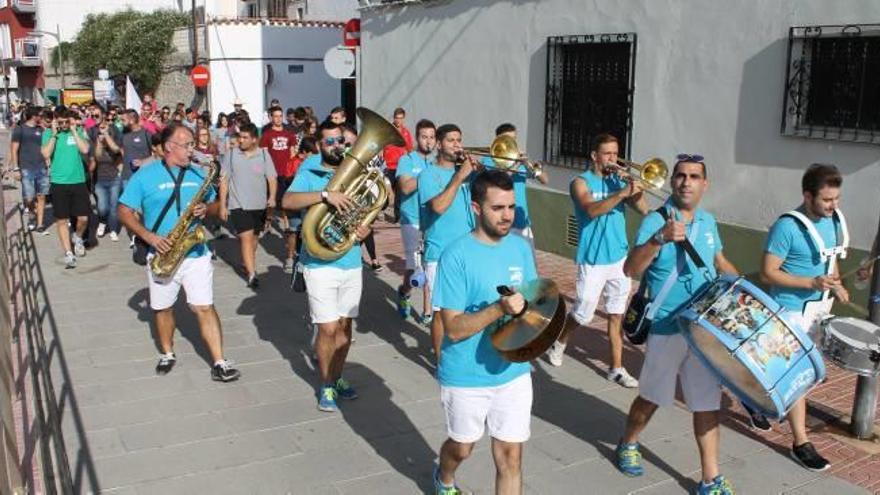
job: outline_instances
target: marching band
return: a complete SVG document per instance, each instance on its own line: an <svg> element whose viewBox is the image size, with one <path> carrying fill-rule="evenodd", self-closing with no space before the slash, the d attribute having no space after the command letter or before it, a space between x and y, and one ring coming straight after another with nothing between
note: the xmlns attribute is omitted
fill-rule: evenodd
<svg viewBox="0 0 880 495"><path fill-rule="evenodd" d="M790 456L808 469L820 471L830 466L807 439L805 395L825 375L819 348L812 340L832 328L831 299L849 300L837 265L849 245L846 223L839 206L842 177L833 165L812 165L803 176L803 204L776 220L765 246L760 279L771 287L768 294L744 280L725 256L715 217L700 206L710 186L707 159L697 154L678 154L671 170L671 193L657 210L649 210L645 194L657 194L668 173L662 161L639 168L620 160L617 138L607 133L593 137L588 169L570 182L569 190L578 226L577 281L573 307L566 313L563 298L552 308L560 317L528 320L529 309L546 303L547 293L522 290L539 277L525 191L526 179L547 183L547 171L518 152L514 125L501 124L488 151L464 148L461 128L421 119L415 129L415 149L401 156L393 175L381 170L379 152L387 146L405 146L399 130L366 108L358 111L363 123L359 139L346 139L342 108L317 129L319 155L301 165L286 190L276 191L283 209L303 215L299 263L304 276L312 325L317 327L318 409L338 412L337 398L353 400L359 395L342 375L363 288L360 242L371 234L370 224L399 194L401 239L406 262L396 308L403 319L411 317L411 289L422 288L424 313L417 320L429 327L447 430L432 480L436 494L458 494L455 473L488 427L496 470L496 493L522 494L522 445L529 437L532 406L531 353L536 347L554 367L562 365L568 339L574 329L590 324L600 301L608 317L608 380L639 391L620 430L615 463L624 476L644 474L638 438L659 406L672 406L679 380L686 407L692 412L702 474L697 493L731 494L733 484L719 472L719 416L723 385L743 403L755 428L770 428L767 420L788 417L794 435ZM190 231L207 214L229 216L238 231L250 236L246 258L249 282L255 289L253 250L268 207L276 205L275 169L255 148L256 129L245 129L241 148L220 167L222 206L212 193L194 194L207 175L188 165L194 145L190 129L172 125L162 133L164 158L141 168L120 197L119 218L128 229L150 246L149 258L179 256L170 273L159 273L151 262L146 271L162 350L157 373L168 373L174 365L172 306L183 286L214 362L211 376L218 381L236 380L240 374L223 356L220 322L213 307L211 263L202 237L186 245L169 236ZM622 365L624 334L634 342L646 341L641 376L632 376ZM521 319L517 338L523 349L501 353L491 336L504 324ZM644 216L632 247L626 237L626 206ZM245 200L242 186L249 179L270 193ZM795 356L808 356L812 366L806 370L796 367ZM639 294L631 298L633 277L642 278Z"/></svg>

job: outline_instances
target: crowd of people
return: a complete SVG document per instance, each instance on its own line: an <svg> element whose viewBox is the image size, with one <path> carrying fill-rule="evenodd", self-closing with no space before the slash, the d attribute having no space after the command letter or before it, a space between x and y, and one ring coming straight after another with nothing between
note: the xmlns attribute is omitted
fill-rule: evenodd
<svg viewBox="0 0 880 495"><path fill-rule="evenodd" d="M57 231L68 269L85 253L85 237L93 207L97 214L96 236L118 240L121 226L151 247L150 257L167 255L173 247L167 236L185 210L209 226L223 223L239 238L244 282L255 291L259 286L256 253L260 236L275 225L285 240L285 272L292 273L301 267L307 293L318 368L317 408L328 413L340 410L336 399L356 400L355 386L342 377L362 294L364 266L381 271L370 228L361 224L356 231L358 242L336 259L323 259L303 248L299 232L304 212L318 203L340 212L360 207L345 192L325 190L358 137L343 107L333 109L320 124L308 107L286 109L273 100L259 127L236 100L233 111L215 119L179 104L174 112L146 98L140 112L96 105L49 109L27 107L12 137L12 163L20 169L23 198L29 210L28 229L45 234L45 198L50 194ZM497 493L522 493L522 445L529 437L533 395L529 363L508 362L491 344L489 337L501 321L524 314L528 303L516 289L538 277L526 188L528 179L547 183L547 170L525 159L503 166L493 158L470 155L462 146L463 134L458 125L419 120L410 134L404 109L398 107L391 116L404 144L381 150L391 221L399 224L406 265L397 293L397 309L402 319L413 318L430 328L448 437L440 449L433 480L436 494L458 495L454 474L488 426L496 468ZM627 476L643 475L639 436L658 407L672 405L680 379L686 405L692 412L702 471L698 494L733 494L732 484L719 473L721 384L689 348L674 317L720 273L738 273L725 256L715 218L699 205L709 186L707 159L697 154L678 154L671 172L672 194L659 210L649 210L643 193L647 186L618 164L618 138L604 133L593 137L588 169L571 181L569 190L578 225L576 300L561 335L547 353L551 365L562 366L569 334L591 322L601 299L608 317L608 380L627 388L638 388L616 451L617 468ZM838 211L842 175L831 165L812 165L802 177L803 203L773 225L765 250L762 273L778 303L802 317L805 329L816 324L816 317L801 314L807 301L848 300L835 263L842 250L825 252L816 245L839 247L842 214ZM241 376L223 354L221 324L213 305L213 268L207 244L192 247L175 273L164 279L147 270L147 281L161 348L156 373L165 375L174 369L174 303L183 287L212 359L211 378L226 382ZM652 297L652 324L645 348L645 363L639 380L624 369L622 325L634 276L640 276ZM794 437L790 455L807 469L821 471L830 465L807 440L804 401L802 397L788 413ZM628 206L645 215L632 247L627 239L624 210ZM204 166L219 165L219 180L203 197L191 201L207 180ZM504 122L495 129L496 136L516 139L517 127ZM422 291L424 311L414 316L411 299L414 288ZM769 430L769 423L760 413L747 409L752 426ZM809 236L820 231L821 244Z"/></svg>

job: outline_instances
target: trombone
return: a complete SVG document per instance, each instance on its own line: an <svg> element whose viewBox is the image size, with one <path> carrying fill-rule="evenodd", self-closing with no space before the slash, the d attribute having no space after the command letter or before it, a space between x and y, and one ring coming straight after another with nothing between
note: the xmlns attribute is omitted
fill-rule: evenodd
<svg viewBox="0 0 880 495"><path fill-rule="evenodd" d="M632 174L626 180L640 182L644 187L643 191L665 202L671 193L663 189L663 187L669 175L669 170L667 164L660 158L654 157L642 164L624 159L618 159L616 164L610 166L616 171L620 171L630 173L631 169L638 171L638 175Z"/></svg>
<svg viewBox="0 0 880 495"><path fill-rule="evenodd" d="M468 154L490 158L495 163L495 168L516 173L526 173L531 176L536 177L543 172L543 168L540 163L530 161L527 157L522 154L519 149L515 139L506 135L500 135L493 140L489 147L467 147L463 148L464 152ZM524 165L528 172L523 172L515 169L518 164Z"/></svg>

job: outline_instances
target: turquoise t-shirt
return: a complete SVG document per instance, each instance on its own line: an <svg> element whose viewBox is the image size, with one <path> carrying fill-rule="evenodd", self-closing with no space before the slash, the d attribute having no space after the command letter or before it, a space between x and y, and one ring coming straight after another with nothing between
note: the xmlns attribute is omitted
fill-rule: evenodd
<svg viewBox="0 0 880 495"><path fill-rule="evenodd" d="M401 157L398 163L395 176L399 179L404 176L417 179L420 174L428 165L433 163L430 157L426 157L417 151L413 151ZM420 225L420 212L421 206L419 202L419 191L418 188L410 194L401 194L400 209L400 223L418 226Z"/></svg>
<svg viewBox="0 0 880 495"><path fill-rule="evenodd" d="M434 306L469 313L475 313L500 299L497 289L499 285L517 287L538 277L530 245L520 236L507 235L494 245L484 243L468 233L451 243L442 254L438 267L438 276L432 300ZM508 318L503 318L464 340L453 342L444 336L438 368L438 378L441 385L459 387L487 387L501 385L531 371L529 362L515 363L505 360L491 344L491 334L497 326Z"/></svg>
<svg viewBox="0 0 880 495"><path fill-rule="evenodd" d="M579 240L575 258L576 264L601 265L610 265L618 262L627 256L629 246L626 234L625 211L625 206L623 201L606 213L592 219L572 197L573 207L577 218L579 233ZM615 194L628 186L617 174L602 176L588 170L573 180L581 179L585 182L594 201L601 201Z"/></svg>
<svg viewBox="0 0 880 495"><path fill-rule="evenodd" d="M765 252L776 256L783 260L782 270L792 275L812 278L826 274L826 263L822 262L817 246L806 227L798 220L790 216L783 215L771 227L766 243ZM768 292L779 304L790 310L802 312L806 302L821 299L823 292L807 289L772 286ZM828 249L837 245L837 224L833 218L825 217L812 222ZM804 212L800 206L796 211Z"/></svg>
<svg viewBox="0 0 880 495"><path fill-rule="evenodd" d="M651 328L651 333L666 335L677 334L680 330L674 317L693 297L716 277L714 262L715 255L722 251L722 244L714 217L703 209L697 209L693 220L686 227L687 235L706 266L708 273L704 274L685 253L683 248L672 242L668 242L662 246L658 254L649 266L640 283L648 283L649 294L653 297L660 292L667 279L679 262L679 258L684 259L684 266L666 297L655 314ZM655 211L648 214L643 220L636 237L636 246L640 246L648 242L666 223L662 216ZM693 228L699 224L698 235L693 239Z"/></svg>
<svg viewBox="0 0 880 495"><path fill-rule="evenodd" d="M510 175L514 185L515 203L515 215L512 228L519 229L525 229L531 225L528 207L527 192L527 168L521 163L517 165L512 169L517 172ZM482 157L480 161L483 166L489 168L498 168L493 159L489 157Z"/></svg>
<svg viewBox="0 0 880 495"><path fill-rule="evenodd" d="M300 165L297 170L296 175L303 171L322 168L322 157L320 153L316 153L311 155L304 160Z"/></svg>
<svg viewBox="0 0 880 495"><path fill-rule="evenodd" d="M336 171L322 166L303 169L304 161L286 192L316 192L324 190ZM346 254L334 261L327 261L312 256L306 248L302 250L302 261L305 267L309 268L334 267L345 270L360 269L361 265L360 243L355 242Z"/></svg>
<svg viewBox="0 0 880 495"><path fill-rule="evenodd" d="M86 182L86 177L83 159L72 132L68 131L58 132L52 157L50 171L50 182L56 184L80 184ZM48 130L42 134L42 142L41 146L45 146L54 135L52 131ZM87 143L90 141L81 127L77 131L81 139Z"/></svg>
<svg viewBox="0 0 880 495"><path fill-rule="evenodd" d="M156 233L161 236L167 235L177 222L181 212L185 210L205 180L205 171L192 165L184 169L177 167L166 168L161 161L156 160L141 166L136 174L132 174L118 202L143 214L143 223L148 229L152 228L172 194L175 180L181 169L186 171L180 187L180 198L179 209L176 201L170 208L157 229ZM208 252L204 243L195 246L187 253L187 257L199 257ZM202 200L206 203L212 202L217 195L212 185ZM191 230L201 222L197 220L191 225Z"/></svg>
<svg viewBox="0 0 880 495"><path fill-rule="evenodd" d="M464 181L460 186L451 204L442 215L438 215L431 209L429 202L443 191L452 179L456 172L455 168L446 168L433 164L429 164L418 177L419 202L424 206L423 225L419 226L425 231L425 262L434 262L439 260L444 248L453 241L471 231L475 225L470 205L469 181Z"/></svg>

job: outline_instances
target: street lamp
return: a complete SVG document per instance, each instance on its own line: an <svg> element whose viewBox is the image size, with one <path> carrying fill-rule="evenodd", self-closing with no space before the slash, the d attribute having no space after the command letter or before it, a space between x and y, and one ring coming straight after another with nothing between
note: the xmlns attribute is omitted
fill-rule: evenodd
<svg viewBox="0 0 880 495"><path fill-rule="evenodd" d="M61 86L62 92L65 87L65 73L63 53L60 31L60 25L56 24L56 33L39 30L34 30L30 32L33 34L50 36L57 41L59 63L61 74Z"/></svg>

